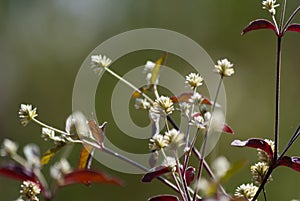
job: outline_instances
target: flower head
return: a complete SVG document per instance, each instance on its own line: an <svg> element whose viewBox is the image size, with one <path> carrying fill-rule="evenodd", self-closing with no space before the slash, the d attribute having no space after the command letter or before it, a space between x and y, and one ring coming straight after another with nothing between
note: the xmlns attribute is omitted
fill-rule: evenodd
<svg viewBox="0 0 300 201"><path fill-rule="evenodd" d="M56 136L54 130L44 127L42 128L42 132L41 136L43 140L44 139L45 141L49 140L53 140L55 142L53 143L58 143L65 142L65 139L61 136Z"/></svg>
<svg viewBox="0 0 300 201"><path fill-rule="evenodd" d="M269 168L269 166L264 162L259 162L254 165L252 165L250 169L251 169L252 176L255 183L259 185L262 183L265 176ZM268 182L272 181L271 175L268 179Z"/></svg>
<svg viewBox="0 0 300 201"><path fill-rule="evenodd" d="M184 144L184 134L180 132L175 129L171 129L171 130L165 133L164 138L166 142L167 143L169 148L172 149L176 150L176 149Z"/></svg>
<svg viewBox="0 0 300 201"><path fill-rule="evenodd" d="M261 160L263 162L268 163L266 164L271 165L272 161L272 157L271 159L270 157L265 151L258 149L257 148L259 160ZM267 139L263 140L268 143L270 145L273 152L274 154L274 145L275 147L274 141Z"/></svg>
<svg viewBox="0 0 300 201"><path fill-rule="evenodd" d="M215 65L215 72L219 73L222 77L226 76L228 77L233 75L235 71L234 70L232 62L231 64L227 59L217 60L217 65Z"/></svg>
<svg viewBox="0 0 300 201"><path fill-rule="evenodd" d="M237 188L235 192L234 196L238 198L244 198L249 199L249 200L253 198L256 193L258 189L258 187L254 185L253 184L253 183L249 184L243 184L238 187Z"/></svg>
<svg viewBox="0 0 300 201"><path fill-rule="evenodd" d="M50 174L52 178L58 181L60 181L63 177L65 175L71 172L72 170L69 163L66 159L62 158L60 161L55 163L50 169Z"/></svg>
<svg viewBox="0 0 300 201"><path fill-rule="evenodd" d="M21 188L20 193L21 194L19 199L26 201L37 201L40 199L37 196L41 191L40 187L35 183L31 181L25 181L21 184Z"/></svg>
<svg viewBox="0 0 300 201"><path fill-rule="evenodd" d="M271 15L275 15L276 13L276 12L275 8L279 6L281 4L275 4L276 2L276 0L265 0L262 2L263 8L264 9L265 9L269 11Z"/></svg>
<svg viewBox="0 0 300 201"><path fill-rule="evenodd" d="M202 95L197 92L195 93L190 97L189 102L196 105L200 105L202 103L203 99Z"/></svg>
<svg viewBox="0 0 300 201"><path fill-rule="evenodd" d="M4 139L2 146L0 150L0 154L1 156L14 155L17 153L18 145L14 142L8 139Z"/></svg>
<svg viewBox="0 0 300 201"><path fill-rule="evenodd" d="M168 97L162 96L155 100L154 104L153 102L153 107L151 107L151 110L156 113L159 113L164 116L169 115L174 111L173 101Z"/></svg>
<svg viewBox="0 0 300 201"><path fill-rule="evenodd" d="M102 68L106 68L107 67L111 64L112 60L104 55L103 56L101 55L92 55L91 58L91 67L97 75L98 74L101 72Z"/></svg>
<svg viewBox="0 0 300 201"><path fill-rule="evenodd" d="M174 171L176 171L176 164L177 166L176 159L173 157L168 156L163 160L162 165L162 166L166 166L169 167Z"/></svg>
<svg viewBox="0 0 300 201"><path fill-rule="evenodd" d="M149 102L145 99L137 98L135 102L135 107L136 109L140 109L149 110L151 106Z"/></svg>
<svg viewBox="0 0 300 201"><path fill-rule="evenodd" d="M191 88L193 90L199 86L201 86L203 83L203 77L198 74L194 73L190 73L190 74L186 76L186 80L185 83L187 83Z"/></svg>
<svg viewBox="0 0 300 201"><path fill-rule="evenodd" d="M25 126L34 118L39 115L36 112L37 109L36 108L32 109L32 105L26 104L21 104L19 111L19 117L22 125Z"/></svg>
<svg viewBox="0 0 300 201"><path fill-rule="evenodd" d="M167 146L168 144L166 140L165 140L163 135L159 134L155 134L150 140L149 144L149 148L152 152L153 151L159 150Z"/></svg>
<svg viewBox="0 0 300 201"><path fill-rule="evenodd" d="M151 61L147 61L145 65L144 72L146 75L146 80L148 84L151 84L151 82L153 70L156 64L155 63ZM156 80L155 79L155 84L158 84L158 76Z"/></svg>
<svg viewBox="0 0 300 201"><path fill-rule="evenodd" d="M204 119L199 113L195 113L195 115L194 113L192 117L193 119L191 121L190 125L192 125L199 129L203 129L205 128L205 124Z"/></svg>
<svg viewBox="0 0 300 201"><path fill-rule="evenodd" d="M191 105L190 104L186 102L181 102L183 103L179 103L180 108L179 109L181 112L182 116L183 116L189 119L190 109Z"/></svg>

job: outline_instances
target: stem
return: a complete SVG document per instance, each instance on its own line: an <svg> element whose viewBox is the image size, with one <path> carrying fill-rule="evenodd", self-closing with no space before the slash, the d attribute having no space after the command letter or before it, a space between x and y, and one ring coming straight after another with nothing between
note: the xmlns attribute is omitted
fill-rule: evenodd
<svg viewBox="0 0 300 201"><path fill-rule="evenodd" d="M279 26L279 30L282 30L284 19L286 4L286 0L283 0L282 5L281 16Z"/></svg>
<svg viewBox="0 0 300 201"><path fill-rule="evenodd" d="M266 191L264 187L263 190L264 200L267 201Z"/></svg>
<svg viewBox="0 0 300 201"><path fill-rule="evenodd" d="M32 118L32 120L43 127L49 128L50 129L56 132L60 133L64 135L69 135L67 132L57 129L46 124L34 118Z"/></svg>
<svg viewBox="0 0 300 201"><path fill-rule="evenodd" d="M178 174L181 181L183 187L183 191L186 196L187 200L190 201L191 201L191 199L187 186L186 180L184 174L186 172L182 172L181 174L180 165L179 159L177 151L178 150L174 151L174 153L176 161Z"/></svg>
<svg viewBox="0 0 300 201"><path fill-rule="evenodd" d="M285 24L282 30L282 34L286 31L291 22L299 11L300 11L300 7L299 5L289 18Z"/></svg>
<svg viewBox="0 0 300 201"><path fill-rule="evenodd" d="M196 133L191 143L188 144L190 148L188 150L186 154L186 155L183 167L184 173L185 171L189 161L190 156L192 151L192 147L194 147L197 137L199 133L200 129L197 129Z"/></svg>
<svg viewBox="0 0 300 201"><path fill-rule="evenodd" d="M281 34L280 33L277 23L277 22L274 15L272 15L272 19L274 23L276 30L277 35Z"/></svg>
<svg viewBox="0 0 300 201"><path fill-rule="evenodd" d="M269 178L271 174L274 169L274 167L272 166L270 166L260 186L259 187L259 188L254 196L251 201L256 201L260 193L264 188L265 184L267 183L268 179Z"/></svg>
<svg viewBox="0 0 300 201"><path fill-rule="evenodd" d="M136 91L149 101L152 105L154 101L148 96L135 86L133 84L126 80L122 77L120 76L110 69L106 67L104 69L109 73L121 81L125 84L128 85L128 86Z"/></svg>

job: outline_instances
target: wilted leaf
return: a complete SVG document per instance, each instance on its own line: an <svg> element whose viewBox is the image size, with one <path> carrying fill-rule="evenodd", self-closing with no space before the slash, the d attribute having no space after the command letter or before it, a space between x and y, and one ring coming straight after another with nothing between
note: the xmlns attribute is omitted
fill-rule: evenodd
<svg viewBox="0 0 300 201"><path fill-rule="evenodd" d="M290 24L287 28L286 32L287 31L296 32L300 32L300 24Z"/></svg>
<svg viewBox="0 0 300 201"><path fill-rule="evenodd" d="M159 75L160 68L161 66L165 61L167 57L167 53L164 53L164 55L158 59L155 63L155 65L152 71L152 75L151 77L150 84L156 84L156 81Z"/></svg>
<svg viewBox="0 0 300 201"><path fill-rule="evenodd" d="M232 134L234 134L234 132L232 128L227 124L225 123L223 127L222 132Z"/></svg>
<svg viewBox="0 0 300 201"><path fill-rule="evenodd" d="M16 164L8 164L5 166L0 168L0 175L4 175L3 176L18 180L25 181L27 180L32 181L37 183L37 180L35 175L31 170L27 169L20 165Z"/></svg>
<svg viewBox="0 0 300 201"><path fill-rule="evenodd" d="M192 181L194 180L195 174L195 168L190 166L190 167L187 168L185 172L185 177L187 185L189 186Z"/></svg>
<svg viewBox="0 0 300 201"><path fill-rule="evenodd" d="M245 141L238 140L234 140L231 144L232 146L243 147L250 147L259 149L265 152L269 155L272 160L273 158L273 152L271 147L267 142L262 139L256 138L251 138Z"/></svg>
<svg viewBox="0 0 300 201"><path fill-rule="evenodd" d="M278 163L277 167L278 166L285 166L289 167L294 170L300 172L300 157L292 156L294 157L285 156L283 157L282 157Z"/></svg>
<svg viewBox="0 0 300 201"><path fill-rule="evenodd" d="M249 32L254 30L265 29L270 29L274 31L276 34L276 29L274 25L269 21L264 19L257 19L259 20L255 20L249 23L249 25L244 28L242 34L243 35Z"/></svg>
<svg viewBox="0 0 300 201"><path fill-rule="evenodd" d="M159 196L152 197L147 200L149 201L179 201L179 200L176 196L170 195L157 195Z"/></svg>
<svg viewBox="0 0 300 201"><path fill-rule="evenodd" d="M142 179L142 182L151 182L153 179L158 177L171 171L171 169L167 166L161 166L157 167L151 170L144 175Z"/></svg>
<svg viewBox="0 0 300 201"><path fill-rule="evenodd" d="M61 143L59 144L54 147L47 150L44 154L41 159L41 165L45 165L49 163L49 162L60 149L66 145L65 143Z"/></svg>
<svg viewBox="0 0 300 201"><path fill-rule="evenodd" d="M78 164L78 169L90 169L92 163L94 148L92 146L86 145L87 146L83 146L81 152L80 151L80 156Z"/></svg>
<svg viewBox="0 0 300 201"><path fill-rule="evenodd" d="M60 185L63 186L80 183L84 184L95 183L102 183L113 184L121 186L123 184L122 183L119 179L113 178L106 174L102 172L84 169L85 170L76 170L64 176L63 181Z"/></svg>

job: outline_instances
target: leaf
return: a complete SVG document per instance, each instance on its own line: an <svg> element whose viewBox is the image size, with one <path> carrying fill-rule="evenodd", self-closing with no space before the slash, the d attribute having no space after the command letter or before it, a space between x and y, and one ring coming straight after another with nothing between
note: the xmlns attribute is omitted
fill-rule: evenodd
<svg viewBox="0 0 300 201"><path fill-rule="evenodd" d="M167 166L161 166L154 168L145 174L142 179L142 182L151 182L153 179L158 177L169 172L171 172L171 169Z"/></svg>
<svg viewBox="0 0 300 201"><path fill-rule="evenodd" d="M90 169L92 163L93 155L95 149L92 146L86 145L84 147L83 145L81 152L80 151L80 156L78 164L78 169Z"/></svg>
<svg viewBox="0 0 300 201"><path fill-rule="evenodd" d="M92 119L88 121L88 124L93 136L102 147L105 136L105 130L107 123L108 122L104 122L100 127L98 124L94 119Z"/></svg>
<svg viewBox="0 0 300 201"><path fill-rule="evenodd" d="M175 103L189 102L189 99L192 97L193 93L194 92L184 92L182 93L177 96L171 96L171 98L170 98L174 104ZM214 102L210 100L210 99L206 97L201 95L202 97L202 99L201 104L210 105L214 104L212 103ZM217 107L221 107L220 106L217 102L216 105Z"/></svg>
<svg viewBox="0 0 300 201"><path fill-rule="evenodd" d="M167 53L165 52L163 56L158 59L155 63L155 65L152 71L152 75L150 80L150 84L156 84L157 78L158 78L161 65L164 63L167 57Z"/></svg>
<svg viewBox="0 0 300 201"><path fill-rule="evenodd" d="M225 123L223 127L222 132L230 134L234 134L234 132L232 128L227 124Z"/></svg>
<svg viewBox="0 0 300 201"><path fill-rule="evenodd" d="M80 183L84 184L97 183L103 183L112 184L120 186L123 185L123 182L118 179L110 177L110 176L104 173L99 171L95 171L86 169L82 170L76 170L70 173L65 175L61 184L59 185L64 186Z"/></svg>
<svg viewBox="0 0 300 201"><path fill-rule="evenodd" d="M249 23L243 30L242 35L243 35L247 33L254 30L265 29L269 29L273 30L277 35L276 30L275 26L269 21L264 19L257 19L259 20L255 20Z"/></svg>
<svg viewBox="0 0 300 201"><path fill-rule="evenodd" d="M25 181L27 180L32 181L36 183L38 183L36 177L36 175L29 169L24 168L23 166L16 164L12 164L10 163L5 166L0 168L0 175L1 175L17 180Z"/></svg>
<svg viewBox="0 0 300 201"><path fill-rule="evenodd" d="M297 32L299 32L300 34L300 24L291 24L287 27L286 31Z"/></svg>
<svg viewBox="0 0 300 201"><path fill-rule="evenodd" d="M194 180L195 174L195 168L191 166L187 168L185 172L185 177L187 185L189 186L192 181Z"/></svg>
<svg viewBox="0 0 300 201"><path fill-rule="evenodd" d="M234 140L231 144L232 146L243 147L250 147L259 149L265 152L269 155L272 160L273 158L273 152L271 147L267 142L262 139L256 138L251 138L245 141L238 140Z"/></svg>
<svg viewBox="0 0 300 201"><path fill-rule="evenodd" d="M65 143L61 143L59 144L54 147L47 150L44 154L41 159L41 165L45 165L49 163L49 162L60 149L66 145Z"/></svg>
<svg viewBox="0 0 300 201"><path fill-rule="evenodd" d="M148 84L150 85L146 85L139 88L139 91L134 91L132 95L132 98L136 98L140 97L141 93L139 92L146 93L147 91L151 92L153 88L154 85L152 84Z"/></svg>
<svg viewBox="0 0 300 201"><path fill-rule="evenodd" d="M155 196L148 199L148 201L179 201L179 200L176 196L170 195L157 195L159 196Z"/></svg>
<svg viewBox="0 0 300 201"><path fill-rule="evenodd" d="M294 157L285 156L283 157L279 160L277 167L278 166L285 166L289 167L294 170L300 172L300 157L292 156Z"/></svg>

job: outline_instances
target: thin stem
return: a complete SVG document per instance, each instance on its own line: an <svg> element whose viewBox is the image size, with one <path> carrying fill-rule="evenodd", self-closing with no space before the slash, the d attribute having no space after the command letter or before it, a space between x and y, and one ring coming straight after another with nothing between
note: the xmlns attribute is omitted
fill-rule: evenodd
<svg viewBox="0 0 300 201"><path fill-rule="evenodd" d="M43 127L45 127L54 131L60 133L64 135L69 135L67 132L57 129L42 122L34 118L32 118L32 120Z"/></svg>
<svg viewBox="0 0 300 201"><path fill-rule="evenodd" d="M272 19L274 23L276 30L277 35L279 35L280 32L278 26L277 22L274 15L272 15Z"/></svg>
<svg viewBox="0 0 300 201"><path fill-rule="evenodd" d="M18 163L23 166L26 166L27 161L22 157L21 156L17 154L13 154L12 156L11 154L11 158Z"/></svg>
<svg viewBox="0 0 300 201"><path fill-rule="evenodd" d="M263 190L264 200L267 201L266 191L264 187Z"/></svg>
<svg viewBox="0 0 300 201"><path fill-rule="evenodd" d="M281 161L280 160L285 154L295 141L299 136L300 134L300 124L297 129L293 135L292 136L288 143L280 155L277 161Z"/></svg>
<svg viewBox="0 0 300 201"><path fill-rule="evenodd" d="M176 177L174 172L170 173L172 174L173 180L174 180L176 185L179 190L180 188L179 193L180 195L183 200L184 201L186 200L186 198L183 192L180 187L180 185Z"/></svg>
<svg viewBox="0 0 300 201"><path fill-rule="evenodd" d="M279 26L279 30L282 30L284 19L286 4L286 0L283 0L282 5L281 16Z"/></svg>
<svg viewBox="0 0 300 201"><path fill-rule="evenodd" d="M282 33L284 33L290 24L291 22L299 11L300 11L300 6L298 6L289 18L285 24L282 30Z"/></svg>
<svg viewBox="0 0 300 201"><path fill-rule="evenodd" d="M267 183L268 179L269 178L271 174L274 169L274 167L272 166L270 166L263 180L256 193L252 199L251 201L256 201L260 193L264 188L265 184Z"/></svg>
<svg viewBox="0 0 300 201"><path fill-rule="evenodd" d="M106 67L104 69L109 73L121 81L125 84L127 85L136 91L149 101L152 105L154 101L148 96L139 89L134 85L122 77L120 76L110 69Z"/></svg>
<svg viewBox="0 0 300 201"><path fill-rule="evenodd" d="M177 169L178 174L183 187L184 194L185 194L188 201L191 201L191 199L190 195L188 191L186 180L184 177L185 173L184 175L184 171L182 174L180 168L180 164L178 155L177 151L178 150L174 151L175 159L176 159Z"/></svg>
<svg viewBox="0 0 300 201"><path fill-rule="evenodd" d="M188 164L189 160L192 150L192 148L189 148L186 154L186 155L183 167L184 173ZM197 137L199 133L200 129L197 129L196 133L191 143L189 143L189 147L194 147Z"/></svg>

